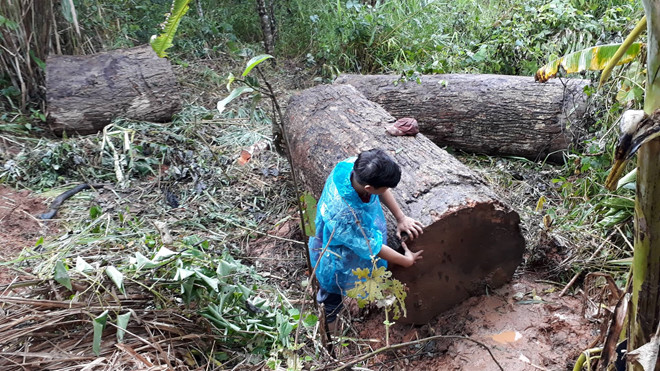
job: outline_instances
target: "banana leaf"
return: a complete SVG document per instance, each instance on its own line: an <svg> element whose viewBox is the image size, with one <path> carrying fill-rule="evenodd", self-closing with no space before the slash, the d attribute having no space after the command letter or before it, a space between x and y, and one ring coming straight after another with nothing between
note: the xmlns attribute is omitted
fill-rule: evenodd
<svg viewBox="0 0 660 371"><path fill-rule="evenodd" d="M556 76L560 67L564 69L567 73L575 73L589 70L596 71L604 69L614 57L622 44L611 44L593 47L572 53L559 58L541 67L536 73L535 77L537 81L544 82ZM642 43L633 43L630 46L618 61L617 65L625 64L630 62L636 58L641 52L643 45Z"/></svg>

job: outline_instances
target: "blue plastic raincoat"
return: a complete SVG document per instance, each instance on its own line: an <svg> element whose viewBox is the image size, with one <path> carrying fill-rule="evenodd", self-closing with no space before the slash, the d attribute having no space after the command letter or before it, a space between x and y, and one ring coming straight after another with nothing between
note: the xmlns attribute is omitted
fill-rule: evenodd
<svg viewBox="0 0 660 371"><path fill-rule="evenodd" d="M363 202L351 184L350 175L353 169L355 157L339 162L326 181L321 197L317 204L317 213L315 221L316 235L309 240L309 246L311 262L313 266L317 264L316 275L321 287L326 291L338 294L342 294L353 287L357 278L352 271L357 268L373 268L372 257L379 253L383 244L387 243L386 223L379 196L372 194L368 203ZM387 266L387 262L383 259L378 259L377 266ZM324 254L319 258L327 244L328 247Z"/></svg>

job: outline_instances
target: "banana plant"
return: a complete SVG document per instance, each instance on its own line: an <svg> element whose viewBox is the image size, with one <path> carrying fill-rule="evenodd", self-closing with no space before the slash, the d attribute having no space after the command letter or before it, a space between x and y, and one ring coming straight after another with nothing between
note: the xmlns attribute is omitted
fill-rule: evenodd
<svg viewBox="0 0 660 371"><path fill-rule="evenodd" d="M642 144L639 149L637 159L638 170L635 206L635 235L632 271L632 297L628 319L629 326L628 341L628 356L629 368L636 371L657 369L660 322L660 241L660 140L655 139ZM660 106L660 77L657 72L660 68L660 2L651 0L642 0L647 20L647 43L648 47L647 60L647 78L644 105L644 112L651 117Z"/></svg>
<svg viewBox="0 0 660 371"><path fill-rule="evenodd" d="M535 75L535 79L540 82L546 82L551 78L556 77L560 67L564 69L566 73L576 73L589 70L594 71L602 71L599 87L610 75L613 68L618 65L629 63L639 55L643 49L644 44L634 42L642 32L647 24L646 17L643 17L623 43L597 46L568 54L552 61L538 69Z"/></svg>
<svg viewBox="0 0 660 371"><path fill-rule="evenodd" d="M607 369L613 360L615 342L628 338L627 353L628 370L641 371L657 369L660 342L660 249L660 141L657 134L660 130L660 75L660 1L643 0L645 15L632 32L613 54L609 47L597 47L561 58L541 68L537 73L537 80L545 81L555 75L560 64L567 72L576 72L588 69L603 70L600 83L606 80L614 66L628 62L643 50L642 45L634 42L645 28L647 32L647 76L643 112L626 112L622 121L622 133L617 147L616 162L607 181L607 188L614 189L624 163L637 151L637 175L635 205L634 248L632 264L632 276L631 295L625 295L619 307L629 308L625 314L627 326L614 326L614 318L611 327L619 327L617 332L609 332L600 357L601 369ZM585 361L583 356L574 369L580 370Z"/></svg>
<svg viewBox="0 0 660 371"><path fill-rule="evenodd" d="M561 66L566 73L576 73L589 70L594 71L605 71L615 58L624 44L610 44L593 47L565 55L550 62L537 70L535 77L536 81L545 82L556 76ZM615 65L619 65L628 63L635 59L641 52L643 44L639 43L633 43L623 50Z"/></svg>

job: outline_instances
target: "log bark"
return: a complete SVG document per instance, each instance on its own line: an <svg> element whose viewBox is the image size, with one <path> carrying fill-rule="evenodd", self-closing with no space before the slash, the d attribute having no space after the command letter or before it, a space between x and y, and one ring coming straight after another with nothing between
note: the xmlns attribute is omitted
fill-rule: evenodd
<svg viewBox="0 0 660 371"><path fill-rule="evenodd" d="M181 100L175 76L167 59L158 57L149 45L128 49L122 49L91 55L50 55L47 60L46 76L47 104L49 115L48 122L52 130L60 136L65 130L67 134L90 134L98 132L115 118L120 117L136 120L159 122L171 121L172 115L181 109Z"/></svg>
<svg viewBox="0 0 660 371"><path fill-rule="evenodd" d="M395 85L398 75L341 75L336 83L353 85L370 100L380 104L395 118L412 117L418 120L420 131L439 146L447 146L468 152L491 155L505 155L520 156L535 160L543 160L547 157L554 162L563 162L563 152L577 142L580 132L585 126L588 99L582 89L590 83L586 80L574 79L552 80L544 84L535 82L533 77L494 75L447 74L422 76L420 85L416 82L402 82Z"/></svg>
<svg viewBox="0 0 660 371"><path fill-rule="evenodd" d="M524 240L520 231L518 214L498 198L485 182L475 173L421 134L413 137L393 137L386 134L385 123L394 120L381 106L368 100L351 85L323 85L306 90L290 98L284 120L284 124L289 141L293 165L303 186L318 198L328 175L337 162L365 150L377 147L387 151L402 168L402 179L393 192L404 213L422 222L426 233L409 245L413 251L424 249L423 259L411 268L390 267L396 277L408 286L407 306L408 316L398 321L421 324L472 295L485 293L486 286L495 288L509 280L522 259ZM390 245L396 247L394 232L395 223L390 213L386 212L390 229L389 237Z"/></svg>

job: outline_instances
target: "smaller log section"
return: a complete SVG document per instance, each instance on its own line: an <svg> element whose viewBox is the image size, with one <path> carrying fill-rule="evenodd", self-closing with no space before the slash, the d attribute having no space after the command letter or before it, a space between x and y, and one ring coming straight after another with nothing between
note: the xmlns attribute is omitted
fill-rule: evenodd
<svg viewBox="0 0 660 371"><path fill-rule="evenodd" d="M399 77L392 75L341 75L335 83L352 85L370 100L379 104L389 113L398 119L404 117L412 117L418 120L420 131L439 146L447 146L468 152L492 155L507 155L520 156L535 160L543 160L548 156L552 162L562 162L564 152L579 139L579 134L588 119L585 115L587 111L587 97L583 91L589 80L575 79L552 80L544 84L535 82L533 77L496 75L454 74L421 76L421 82L401 82L395 84Z"/></svg>
<svg viewBox="0 0 660 371"><path fill-rule="evenodd" d="M425 233L408 246L414 251L424 249L423 259L411 268L390 267L396 277L409 287L407 302L408 315L399 322L422 324L470 296L485 293L486 286L497 287L509 280L522 259L524 240L520 231L518 214L500 200L479 176L421 134L414 137L393 137L386 134L385 125L394 119L381 106L368 100L351 85L324 85L305 90L290 98L283 122L288 136L293 165L304 187L318 198L328 175L337 162L371 148L380 148L388 152L402 168L402 179L393 192L404 213L420 221L425 226ZM389 237L390 245L396 248L395 223L390 213L386 212L390 229Z"/></svg>
<svg viewBox="0 0 660 371"><path fill-rule="evenodd" d="M48 115L48 123L52 131L60 136L65 130L67 134L92 134L100 131L115 118L120 117L136 120L155 122L166 122L171 121L173 114L181 110L181 100L176 79L168 60L157 56L150 45L127 49L120 49L92 55L51 55L47 58L46 77L46 90Z"/></svg>

